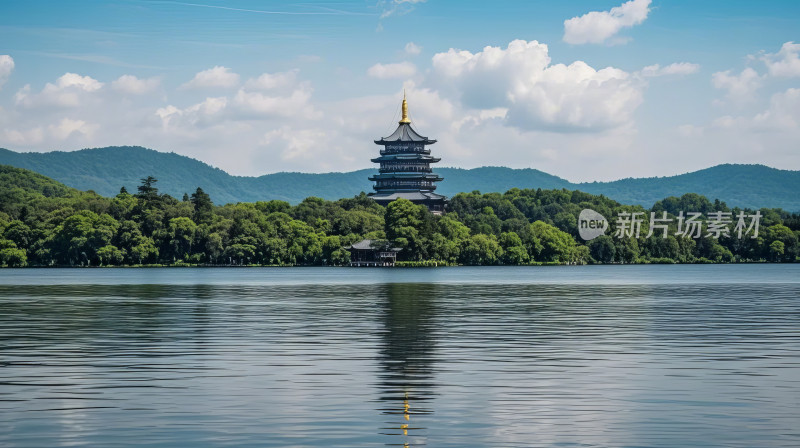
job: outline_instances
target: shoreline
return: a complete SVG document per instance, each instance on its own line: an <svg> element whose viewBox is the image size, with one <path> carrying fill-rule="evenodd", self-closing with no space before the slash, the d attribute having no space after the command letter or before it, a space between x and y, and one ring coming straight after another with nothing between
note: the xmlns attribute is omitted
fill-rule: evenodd
<svg viewBox="0 0 800 448"><path fill-rule="evenodd" d="M720 262L700 261L696 262L652 263L648 262L636 263L569 263L543 262L523 264L468 265L439 262L442 264L433 264L427 261L420 262L400 262L405 264L390 266L308 265L262 265L258 264L242 265L183 264L118 265L102 266L84 266L64 265L42 266L29 265L22 267L0 267L0 271L5 270L65 269L149 269L168 268L172 269L191 268L324 268L354 268L378 269L382 268L389 269L423 268L466 267L472 268L479 267L483 268L506 267L567 267L590 266L647 266L662 265L666 266L673 265L687 266L694 265L788 265L797 264L795 262L750 261L728 262Z"/></svg>

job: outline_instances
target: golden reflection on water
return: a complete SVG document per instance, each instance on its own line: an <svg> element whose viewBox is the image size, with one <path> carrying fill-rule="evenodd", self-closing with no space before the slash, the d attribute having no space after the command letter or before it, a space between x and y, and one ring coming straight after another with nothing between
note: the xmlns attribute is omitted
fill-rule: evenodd
<svg viewBox="0 0 800 448"><path fill-rule="evenodd" d="M380 296L383 301L382 312L383 327L381 331L382 340L381 351L382 400L394 403L402 400L402 410L397 406L390 406L383 410L384 414L403 417L399 422L394 418L387 422L384 434L393 437L403 436L402 446L409 447L424 444L426 427L410 420L412 415L419 416L432 413L424 403L432 399L435 382L436 309L435 300L441 286L428 284L387 284L380 289ZM386 444L400 446L399 442ZM413 412L411 402L415 402Z"/></svg>

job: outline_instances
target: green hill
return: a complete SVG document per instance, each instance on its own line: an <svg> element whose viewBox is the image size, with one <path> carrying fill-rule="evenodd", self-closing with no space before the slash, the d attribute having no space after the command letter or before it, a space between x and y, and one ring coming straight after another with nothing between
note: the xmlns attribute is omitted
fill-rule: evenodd
<svg viewBox="0 0 800 448"><path fill-rule="evenodd" d="M371 184L366 178L377 169L373 168L343 173L326 173L316 174L283 172L256 177L234 176L194 159L172 153L164 153L140 147L107 147L69 152L21 153L0 148L0 163L35 171L79 190L92 190L104 196L114 196L122 186L133 192L142 178L151 175L157 178L160 191L178 197L202 187L218 204L276 199L285 200L295 204L309 195L331 200L353 196L362 191L371 191ZM437 191L449 196L462 191L503 192L513 188L559 188L576 189L595 194L602 194L621 202L649 207L657 200L690 192L725 201L730 205L755 208L764 207L779 207L791 211L800 211L800 171L781 170L760 165L733 165L727 164L672 177L625 179L609 182L576 183L533 169L513 169L502 167L485 167L472 169L440 168L435 170L445 178Z"/></svg>
<svg viewBox="0 0 800 448"><path fill-rule="evenodd" d="M5 197L15 194L19 194L50 197L72 197L79 193L79 191L38 173L28 170L5 165L0 165L0 196Z"/></svg>
<svg viewBox="0 0 800 448"><path fill-rule="evenodd" d="M25 216L33 209L39 209L43 211L51 211L65 205L78 208L83 207L90 207L91 202L102 198L95 194L79 191L33 171L5 165L0 165L0 223L4 217L13 216Z"/></svg>
<svg viewBox="0 0 800 448"><path fill-rule="evenodd" d="M724 164L694 172L669 177L626 179L610 182L577 184L574 188L594 194L602 194L624 203L633 203L649 207L656 201L669 196L679 196L690 192L697 193L712 199L720 199L732 206L780 208L790 211L800 211L800 199L796 193L800 187L800 171L781 170L761 165L746 165Z"/></svg>

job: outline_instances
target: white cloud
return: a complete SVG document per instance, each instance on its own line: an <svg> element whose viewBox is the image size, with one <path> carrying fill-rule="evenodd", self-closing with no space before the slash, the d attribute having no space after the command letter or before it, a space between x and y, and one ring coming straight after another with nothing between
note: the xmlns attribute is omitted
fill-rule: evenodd
<svg viewBox="0 0 800 448"><path fill-rule="evenodd" d="M405 45L404 50L407 55L415 56L420 54L422 50L422 47L417 45L413 42L409 42Z"/></svg>
<svg viewBox="0 0 800 448"><path fill-rule="evenodd" d="M602 43L614 36L622 29L631 27L640 24L647 18L650 8L651 0L631 0L608 11L593 11L581 16L565 20L563 41L573 44Z"/></svg>
<svg viewBox="0 0 800 448"><path fill-rule="evenodd" d="M680 135L687 138L693 138L697 137L702 136L704 132L704 128L701 126L699 126L688 124L684 125L678 126L677 130Z"/></svg>
<svg viewBox="0 0 800 448"><path fill-rule="evenodd" d="M763 77L757 73L754 69L748 67L738 74L733 74L731 70L721 72L717 72L712 75L712 85L718 89L726 90L728 99L738 102L750 100L757 89L762 86Z"/></svg>
<svg viewBox="0 0 800 448"><path fill-rule="evenodd" d="M312 92L310 84L304 81L293 90L283 95L269 95L259 91L252 91L242 88L230 97L209 97L200 102L182 109L173 105L156 109L155 114L160 121L162 131L176 135L189 135L196 131L213 128L224 128L234 123L243 123L251 121L286 119L296 122L319 119L322 115L310 103Z"/></svg>
<svg viewBox="0 0 800 448"><path fill-rule="evenodd" d="M72 87L76 87L87 92L92 92L100 89L104 84L88 76L82 76L72 73L66 73L58 79L55 85L48 83L45 87L44 92L61 90Z"/></svg>
<svg viewBox="0 0 800 448"><path fill-rule="evenodd" d="M160 80L156 77L140 79L133 75L124 75L111 83L113 89L127 94L140 95L151 92L157 89L160 84Z"/></svg>
<svg viewBox="0 0 800 448"><path fill-rule="evenodd" d="M3 130L2 138L5 146L9 146L11 145L25 147L32 145L39 145L45 140L44 131L40 125L27 130L7 129Z"/></svg>
<svg viewBox="0 0 800 448"><path fill-rule="evenodd" d="M13 58L8 55L0 55L0 90L7 81L11 74L14 69L15 64Z"/></svg>
<svg viewBox="0 0 800 448"><path fill-rule="evenodd" d="M643 68L640 72L642 76L649 77L654 77L674 75L686 75L695 73L699 70L700 66L697 64L685 62L681 62L677 63L673 63L664 67L662 67L658 64L651 65Z"/></svg>
<svg viewBox="0 0 800 448"><path fill-rule="evenodd" d="M400 62L402 63L384 64L377 63L368 69L367 74L372 77L380 79L407 78L415 75L417 71L416 67L413 63L407 62Z"/></svg>
<svg viewBox="0 0 800 448"><path fill-rule="evenodd" d="M196 74L192 80L182 86L184 88L191 89L214 88L232 88L239 85L239 75L231 71L231 69L223 66L216 66L210 69L202 71Z"/></svg>
<svg viewBox="0 0 800 448"><path fill-rule="evenodd" d="M796 88L790 88L784 92L778 93L773 95L770 100L770 107L765 111L756 115L753 119L753 123L757 128L764 129L772 129L795 130L800 129L800 89Z"/></svg>
<svg viewBox="0 0 800 448"><path fill-rule="evenodd" d="M267 95L260 92L252 92L244 89L240 89L233 98L232 102L243 116L277 116L312 119L319 118L319 115L310 104L312 92L309 84L304 83L287 96L279 96Z"/></svg>
<svg viewBox="0 0 800 448"><path fill-rule="evenodd" d="M712 126L719 128L732 128L738 124L743 124L741 120L729 115L725 115L727 116L722 116L717 118L712 121Z"/></svg>
<svg viewBox="0 0 800 448"><path fill-rule="evenodd" d="M707 128L688 126L678 131L692 139L686 139L687 146L679 149L686 157L693 156L703 161L707 166L722 163L765 163L769 165L783 168L796 169L800 160L800 154L796 150L796 143L800 138L800 88L790 88L771 96L767 109L757 112L747 112L740 115L725 115L712 120ZM707 151L712 146L721 149L716 151Z"/></svg>
<svg viewBox="0 0 800 448"><path fill-rule="evenodd" d="M245 84L245 88L256 90L269 90L289 87L294 86L297 82L297 78L298 70L290 70L292 71L273 73L264 73L258 77L249 79Z"/></svg>
<svg viewBox="0 0 800 448"><path fill-rule="evenodd" d="M309 129L293 129L287 126L266 133L261 140L261 144L268 146L273 145L279 148L281 159L287 161L298 159L304 159L306 163L320 156L314 150L320 148L320 143L324 141L326 137L326 133L321 130Z"/></svg>
<svg viewBox="0 0 800 448"><path fill-rule="evenodd" d="M190 128L204 128L213 126L220 123L228 105L228 99L225 97L208 97L203 101L188 107L184 109L180 109L172 105L157 109L155 113L162 121L164 131L191 132Z"/></svg>
<svg viewBox="0 0 800 448"><path fill-rule="evenodd" d="M155 113L162 121L164 128L168 127L172 118L181 116L184 112L182 110L172 105L167 106L162 108L157 109Z"/></svg>
<svg viewBox="0 0 800 448"><path fill-rule="evenodd" d="M780 77L795 77L800 76L800 45L793 42L785 42L782 46L779 52L775 54L766 54L761 57L768 69L770 75Z"/></svg>
<svg viewBox="0 0 800 448"><path fill-rule="evenodd" d="M98 128L97 125L88 123L82 120L75 120L67 118L63 118L57 125L50 125L48 128L51 134L58 140L65 140L67 139L75 134L82 134L83 136L91 138L94 133Z"/></svg>
<svg viewBox="0 0 800 448"><path fill-rule="evenodd" d="M530 130L571 131L597 131L623 125L631 120L631 115L641 102L643 85L622 70L610 67L596 70L580 60L569 65L559 64L551 65L547 45L534 41L514 40L507 48L487 47L476 53L451 49L446 53L438 53L433 58L434 71L442 81L455 89L465 106L479 109L508 108L507 121L511 125Z"/></svg>
<svg viewBox="0 0 800 448"><path fill-rule="evenodd" d="M83 76L73 73L66 73L57 80L55 84L51 83L47 83L40 93L32 94L30 85L26 85L15 94L15 104L30 108L37 107L53 106L66 107L76 107L80 106L84 97L88 94L96 92L102 88L105 84L88 76Z"/></svg>
<svg viewBox="0 0 800 448"><path fill-rule="evenodd" d="M415 70L414 81L405 80L413 126L421 133L439 141L432 149L444 166L472 167L486 165L533 167L574 180L602 180L629 176L666 175L726 162L747 163L760 162L797 169L800 159L795 147L800 138L800 89L790 89L774 96L768 105L706 123L673 122L653 130L644 125L640 132L633 117L649 84L647 76L681 75L696 72L696 65L685 62L645 68L632 74L613 67L591 66L581 61L552 64L547 45L519 40L504 47L488 47L476 52L452 50L433 55L430 71ZM239 175L256 175L279 171L327 172L376 167L368 161L380 149L370 142L393 132L403 91L338 99L316 99L312 86L296 69L283 72L243 74L236 88L222 92L185 89L163 91L164 95L130 95L120 102L124 91L139 91L148 78L121 77L107 85L90 77L68 74L43 89L24 87L0 111L0 147L38 151L126 144L137 144L190 156ZM723 90L750 75L737 72L716 76Z"/></svg>

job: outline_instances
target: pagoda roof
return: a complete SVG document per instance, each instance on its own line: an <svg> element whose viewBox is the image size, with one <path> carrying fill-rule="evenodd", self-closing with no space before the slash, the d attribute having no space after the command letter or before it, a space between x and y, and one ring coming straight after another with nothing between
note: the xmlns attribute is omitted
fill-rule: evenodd
<svg viewBox="0 0 800 448"><path fill-rule="evenodd" d="M410 123L405 123L401 122L396 130L389 136L374 141L376 144L383 145L400 142L411 142L429 144L436 143L436 140L432 140L420 135L411 127Z"/></svg>
<svg viewBox="0 0 800 448"><path fill-rule="evenodd" d="M447 197L442 195L430 192L415 191L411 192L404 192L382 193L372 193L368 195L376 200L385 201L391 201L402 198L413 201L424 201L428 200L437 201L439 200L446 201Z"/></svg>

